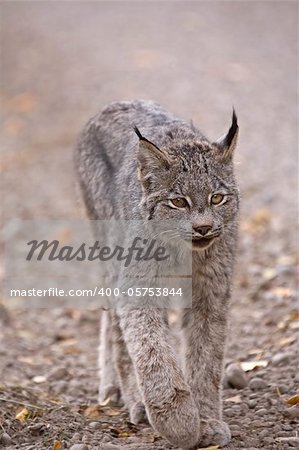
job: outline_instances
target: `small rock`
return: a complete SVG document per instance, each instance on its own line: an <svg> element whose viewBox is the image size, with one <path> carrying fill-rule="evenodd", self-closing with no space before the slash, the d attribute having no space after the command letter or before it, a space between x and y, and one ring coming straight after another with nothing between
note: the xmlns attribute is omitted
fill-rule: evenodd
<svg viewBox="0 0 299 450"><path fill-rule="evenodd" d="M276 436L277 437L285 437L289 436L290 433L287 431L279 431Z"/></svg>
<svg viewBox="0 0 299 450"><path fill-rule="evenodd" d="M273 444L274 442L274 438L267 436L269 437L266 437L262 440L268 444Z"/></svg>
<svg viewBox="0 0 299 450"><path fill-rule="evenodd" d="M267 409L263 408L260 409L255 412L256 415L262 416L267 414L268 413Z"/></svg>
<svg viewBox="0 0 299 450"><path fill-rule="evenodd" d="M8 433L4 432L1 434L0 435L0 443L4 445L5 446L9 446L11 443L11 438Z"/></svg>
<svg viewBox="0 0 299 450"><path fill-rule="evenodd" d="M70 446L70 450L87 450L89 449L87 445L85 444L74 444L74 446L73 444L71 448Z"/></svg>
<svg viewBox="0 0 299 450"><path fill-rule="evenodd" d="M292 425L288 424L283 424L282 426L283 430L288 431L293 431L293 427L294 428Z"/></svg>
<svg viewBox="0 0 299 450"><path fill-rule="evenodd" d="M30 430L32 432L36 433L43 432L45 430L46 426L44 423L39 422L37 423L36 423L32 425L28 426L28 430Z"/></svg>
<svg viewBox="0 0 299 450"><path fill-rule="evenodd" d="M248 405L250 409L254 409L256 407L257 403L257 401L253 400L249 400L248 403Z"/></svg>
<svg viewBox="0 0 299 450"><path fill-rule="evenodd" d="M58 368L56 368L50 372L47 378L50 381L55 381L63 379L68 377L69 373L66 368L62 367Z"/></svg>
<svg viewBox="0 0 299 450"><path fill-rule="evenodd" d="M267 429L263 430L259 433L259 438L262 439L263 439L269 435L269 430L265 430Z"/></svg>
<svg viewBox="0 0 299 450"><path fill-rule="evenodd" d="M292 357L292 356L290 353L286 352L282 353L278 353L275 355L274 355L271 361L273 366L275 366L284 365L289 363Z"/></svg>
<svg viewBox="0 0 299 450"><path fill-rule="evenodd" d="M295 405L287 409L286 410L285 412L287 416L293 419L298 419L299 417L299 406L297 405Z"/></svg>
<svg viewBox="0 0 299 450"><path fill-rule="evenodd" d="M278 441L282 443L284 449L297 448L298 450L299 442L299 437L293 436L289 436L287 437L278 437L277 440Z"/></svg>
<svg viewBox="0 0 299 450"><path fill-rule="evenodd" d="M228 408L224 410L226 416L229 417L235 416L234 415L234 413L232 409L230 408Z"/></svg>
<svg viewBox="0 0 299 450"><path fill-rule="evenodd" d="M283 266L279 266L277 267L277 271L278 275L292 275L295 271L295 267L290 265L285 265Z"/></svg>
<svg viewBox="0 0 299 450"><path fill-rule="evenodd" d="M249 383L249 388L254 391L263 389L267 387L267 383L262 379L258 378L252 378Z"/></svg>
<svg viewBox="0 0 299 450"><path fill-rule="evenodd" d="M248 384L248 380L246 374L239 364L233 363L226 368L225 375L227 376L225 377L228 384L237 389L241 389L245 388Z"/></svg>
<svg viewBox="0 0 299 450"><path fill-rule="evenodd" d="M242 409L240 405L233 405L231 408L231 409L235 414L239 414L240 413Z"/></svg>
<svg viewBox="0 0 299 450"><path fill-rule="evenodd" d="M94 429L101 428L101 422L90 422L88 425L88 427Z"/></svg>
<svg viewBox="0 0 299 450"><path fill-rule="evenodd" d="M76 432L75 432L71 439L71 442L80 441L81 441L81 437L80 433Z"/></svg>
<svg viewBox="0 0 299 450"><path fill-rule="evenodd" d="M288 386L284 385L278 385L277 388L278 386L279 391L281 394L285 394L289 392L289 390Z"/></svg>
<svg viewBox="0 0 299 450"><path fill-rule="evenodd" d="M50 387L55 391L56 394L62 394L67 392L69 383L65 380L58 380L58 381Z"/></svg>

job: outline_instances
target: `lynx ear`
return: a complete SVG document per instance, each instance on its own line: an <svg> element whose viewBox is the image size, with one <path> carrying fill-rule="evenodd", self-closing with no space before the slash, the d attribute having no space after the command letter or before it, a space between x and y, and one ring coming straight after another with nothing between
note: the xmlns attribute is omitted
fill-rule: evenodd
<svg viewBox="0 0 299 450"><path fill-rule="evenodd" d="M170 165L170 160L168 156L164 151L160 149L154 144L141 135L139 130L135 125L134 130L137 135L139 139L139 148L137 156L139 170L146 170L150 171L151 169L166 168L168 169Z"/></svg>
<svg viewBox="0 0 299 450"><path fill-rule="evenodd" d="M168 170L170 166L170 159L166 153L155 145L142 136L138 128L135 125L134 130L137 135L139 139L139 146L137 156L138 177L140 181L145 192L150 193L153 189L156 181L159 176L163 176L165 169Z"/></svg>
<svg viewBox="0 0 299 450"><path fill-rule="evenodd" d="M221 157L224 161L228 161L232 159L234 151L236 147L238 138L239 129L237 121L237 117L234 108L233 110L232 119L232 123L227 133L215 142L215 145L220 149L222 153Z"/></svg>

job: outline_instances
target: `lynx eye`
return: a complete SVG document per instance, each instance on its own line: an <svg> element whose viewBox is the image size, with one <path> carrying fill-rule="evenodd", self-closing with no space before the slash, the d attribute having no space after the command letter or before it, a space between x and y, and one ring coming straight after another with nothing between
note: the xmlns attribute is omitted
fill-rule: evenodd
<svg viewBox="0 0 299 450"><path fill-rule="evenodd" d="M211 204L216 205L218 205L222 203L225 197L223 194L213 194L211 197Z"/></svg>
<svg viewBox="0 0 299 450"><path fill-rule="evenodd" d="M177 208L185 208L189 205L187 200L186 199L182 197L177 197L179 198L174 198L169 200L171 204Z"/></svg>

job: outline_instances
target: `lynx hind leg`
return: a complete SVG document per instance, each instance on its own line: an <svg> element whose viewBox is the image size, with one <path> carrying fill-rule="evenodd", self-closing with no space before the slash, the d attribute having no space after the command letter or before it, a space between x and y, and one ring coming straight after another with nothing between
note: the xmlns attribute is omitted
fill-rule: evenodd
<svg viewBox="0 0 299 450"><path fill-rule="evenodd" d="M121 397L119 383L117 374L114 363L113 348L113 342L111 324L111 315L110 311L102 311L100 323L100 342L98 359L99 375L100 380L98 401L101 404L105 402L109 399L112 404L121 404Z"/></svg>
<svg viewBox="0 0 299 450"><path fill-rule="evenodd" d="M123 400L130 414L130 421L135 424L147 422L147 418L144 406L141 397L140 391L137 382L136 374L134 368L131 358L128 352L126 344L123 338L122 332L119 325L119 320L116 313L112 313L112 325L114 341L113 344L114 353L116 368L119 379L121 392Z"/></svg>

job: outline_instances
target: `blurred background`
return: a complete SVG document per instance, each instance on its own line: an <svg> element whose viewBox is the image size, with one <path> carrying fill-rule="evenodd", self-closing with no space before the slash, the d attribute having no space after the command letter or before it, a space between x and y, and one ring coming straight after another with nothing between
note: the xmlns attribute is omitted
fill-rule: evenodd
<svg viewBox="0 0 299 450"><path fill-rule="evenodd" d="M1 70L1 90L3 113L2 161L5 193L5 215L9 217L49 216L54 218L77 215L72 162L72 153L77 135L89 118L111 101L138 98L152 99L187 120L191 119L211 139L217 139L230 125L232 106L236 108L240 125L240 142L236 157L243 198L243 215L252 214L255 208L266 207L289 223L295 218L296 192L296 63L296 4L289 2L80 2L27 2L6 2L1 5L1 39L2 47Z"/></svg>
<svg viewBox="0 0 299 450"><path fill-rule="evenodd" d="M112 101L140 98L154 100L187 121L191 119L210 139L217 139L227 130L231 120L232 106L237 110L240 129L240 138L236 156L236 167L242 194L242 207L239 252L235 283L228 355L229 362L257 358L268 361L278 352L294 352L295 321L298 317L296 270L297 173L297 2L229 2L172 1L22 2L9 1L1 3L1 83L2 129L1 161L2 215L4 222L11 218L48 218L59 219L80 217L82 213L73 167L73 151L78 134L88 119ZM13 312L9 318L2 310L2 320L14 323L13 327L2 331L2 381L35 385L34 377L41 376L51 367L63 365L78 385L71 394L72 386L58 389L58 382L44 379L43 389L62 395L69 393L68 401L77 401L80 397L94 401L96 397L96 370L97 316L76 312L48 311L46 317L37 311ZM290 386L296 370L276 367L272 372L271 367L265 376L277 384L279 379L284 379L284 385ZM260 445L246 440L247 448ZM227 416L238 420L238 411ZM236 440L233 449L243 447ZM276 423L284 423L279 415ZM255 431L251 435L252 440L258 435Z"/></svg>

